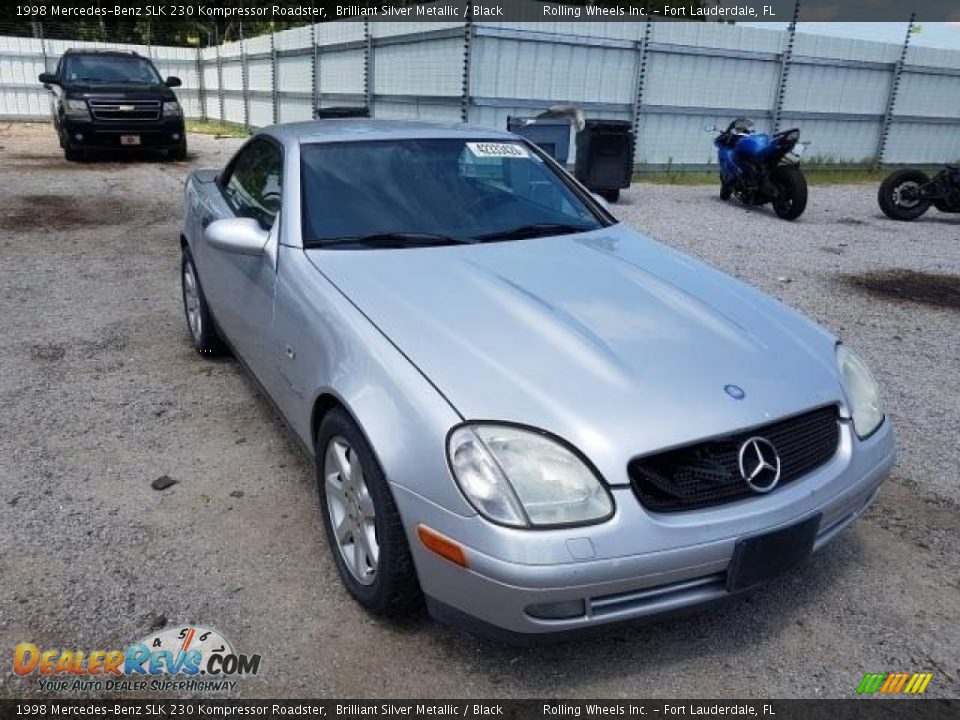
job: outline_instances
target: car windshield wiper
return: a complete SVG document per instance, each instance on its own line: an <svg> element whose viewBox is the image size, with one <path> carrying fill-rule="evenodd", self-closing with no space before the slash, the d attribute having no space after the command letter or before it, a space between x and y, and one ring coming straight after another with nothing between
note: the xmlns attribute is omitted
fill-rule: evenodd
<svg viewBox="0 0 960 720"><path fill-rule="evenodd" d="M463 244L471 241L440 234L416 232L386 232L355 236L347 236L312 240L304 245L307 247L318 248L347 245L366 245L390 247L407 247Z"/></svg>
<svg viewBox="0 0 960 720"><path fill-rule="evenodd" d="M566 223L540 223L538 224L529 224L490 233L474 236L473 240L480 242L500 240L535 238L536 237L584 232L595 229L591 227Z"/></svg>

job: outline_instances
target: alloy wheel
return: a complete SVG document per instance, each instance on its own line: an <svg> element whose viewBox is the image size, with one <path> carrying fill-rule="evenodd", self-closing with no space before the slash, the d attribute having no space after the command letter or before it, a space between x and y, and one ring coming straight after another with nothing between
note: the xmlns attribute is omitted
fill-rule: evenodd
<svg viewBox="0 0 960 720"><path fill-rule="evenodd" d="M199 342L203 330L198 285L192 263L188 259L183 268L183 289L185 310L190 331L195 342Z"/></svg>
<svg viewBox="0 0 960 720"><path fill-rule="evenodd" d="M364 585L371 585L376 577L379 553L379 546L376 528L376 514L373 499L365 482L360 459L347 441L341 436L334 436L328 443L325 454L323 475L328 511L335 540L344 562L354 579Z"/></svg>

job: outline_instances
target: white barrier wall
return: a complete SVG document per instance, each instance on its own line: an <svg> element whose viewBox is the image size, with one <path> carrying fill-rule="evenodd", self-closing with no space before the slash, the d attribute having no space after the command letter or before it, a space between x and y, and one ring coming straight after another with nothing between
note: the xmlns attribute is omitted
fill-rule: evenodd
<svg viewBox="0 0 960 720"><path fill-rule="evenodd" d="M811 159L829 163L872 163L878 158L887 163L934 163L960 160L960 51L910 47L901 65L901 45L797 33L791 48L787 31L709 23L562 23L554 22L472 23L348 22L307 26L203 49L137 46L0 37L0 118L37 119L49 116L49 99L35 77L46 68L52 71L65 48L92 46L132 50L151 57L164 75L179 75L185 84L177 91L188 116L255 127L311 118L314 106L369 105L375 118L469 121L504 129L509 115L532 115L554 104L575 103L590 117L631 120L637 132L636 163L646 165L700 166L714 161L710 137L699 130L705 122L724 124L737 115L750 116L759 128L800 126Z"/></svg>

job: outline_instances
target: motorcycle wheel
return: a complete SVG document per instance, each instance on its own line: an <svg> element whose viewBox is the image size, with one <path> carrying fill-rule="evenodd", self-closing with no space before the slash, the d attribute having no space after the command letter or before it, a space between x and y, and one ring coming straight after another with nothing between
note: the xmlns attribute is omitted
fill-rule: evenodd
<svg viewBox="0 0 960 720"><path fill-rule="evenodd" d="M805 177L798 167L791 165L785 165L775 168L771 175L771 179L780 191L780 195L772 200L773 209L779 218L792 221L797 218L804 212L807 202L808 192Z"/></svg>
<svg viewBox="0 0 960 720"><path fill-rule="evenodd" d="M725 181L721 180L720 191L719 195L720 195L721 200L725 201L729 200L732 194L732 185Z"/></svg>
<svg viewBox="0 0 960 720"><path fill-rule="evenodd" d="M904 189L911 189L919 187L929 182L928 176L919 170L909 169L903 169L890 174L881 184L878 191L878 202L881 209L889 218L900 221L909 221L918 218L928 210L931 204L929 200L919 199L915 200L903 199L901 195Z"/></svg>

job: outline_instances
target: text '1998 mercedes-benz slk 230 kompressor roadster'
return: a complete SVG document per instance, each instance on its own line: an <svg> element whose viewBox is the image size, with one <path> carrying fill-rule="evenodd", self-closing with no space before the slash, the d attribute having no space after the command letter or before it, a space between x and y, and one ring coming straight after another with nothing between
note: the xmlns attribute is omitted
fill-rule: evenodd
<svg viewBox="0 0 960 720"><path fill-rule="evenodd" d="M341 119L268 127L247 141L223 171L194 171L187 182L182 245L183 300L193 345L204 355L230 348L253 375L314 457L324 526L342 581L356 600L374 614L398 614L422 601L438 619L517 639L530 639L692 608L749 590L796 565L827 543L866 509L895 460L893 429L881 410L877 385L863 361L837 338L772 298L625 226L541 150L512 134L476 126Z"/></svg>

